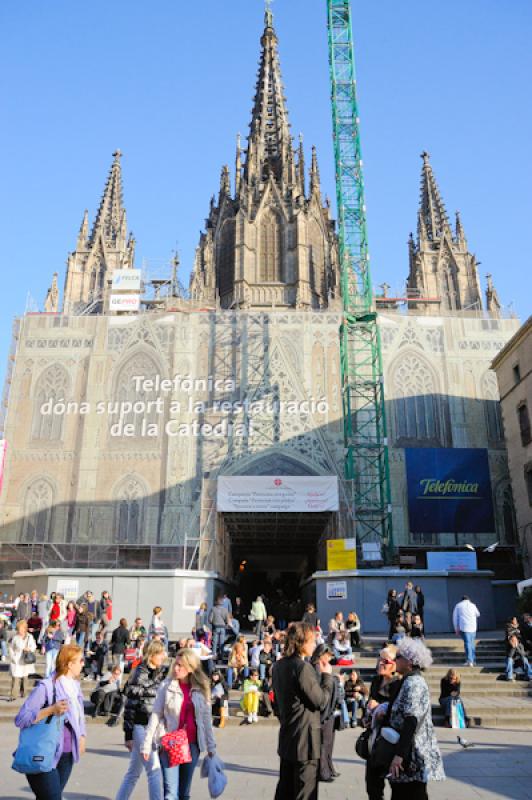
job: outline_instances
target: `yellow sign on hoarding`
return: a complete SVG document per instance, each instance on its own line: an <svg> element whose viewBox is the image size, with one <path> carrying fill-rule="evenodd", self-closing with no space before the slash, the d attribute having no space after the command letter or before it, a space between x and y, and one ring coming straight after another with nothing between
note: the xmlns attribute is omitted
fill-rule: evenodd
<svg viewBox="0 0 532 800"><path fill-rule="evenodd" d="M353 537L348 539L339 539L327 540L327 567L328 571L334 571L351 570L356 569L357 565L356 554L356 541Z"/></svg>

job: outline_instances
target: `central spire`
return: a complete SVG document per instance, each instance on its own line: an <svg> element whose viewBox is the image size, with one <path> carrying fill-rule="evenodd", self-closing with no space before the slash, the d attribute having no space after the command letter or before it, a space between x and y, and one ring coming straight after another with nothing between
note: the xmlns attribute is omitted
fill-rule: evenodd
<svg viewBox="0 0 532 800"><path fill-rule="evenodd" d="M262 48L248 141L247 156L244 177L248 184L260 183L268 179L270 173L278 181L290 182L293 159L293 150L285 98L284 94L277 46L278 40L273 24L273 13L268 2L265 13L265 26L261 41Z"/></svg>

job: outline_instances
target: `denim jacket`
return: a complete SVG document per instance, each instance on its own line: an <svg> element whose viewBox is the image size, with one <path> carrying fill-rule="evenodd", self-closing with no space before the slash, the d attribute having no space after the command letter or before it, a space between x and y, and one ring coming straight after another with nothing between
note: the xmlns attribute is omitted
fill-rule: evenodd
<svg viewBox="0 0 532 800"><path fill-rule="evenodd" d="M26 728L33 724L39 712L44 706L53 704L54 682L56 691L56 701L65 700L72 702L60 682L56 682L54 678L48 678L38 683L20 709L15 720L15 725L21 729ZM82 711L78 722L78 716L71 713L70 707L65 716L65 722L69 723L72 733L72 753L74 762L79 761L79 746L80 738L86 736L85 718L83 712L84 704L81 689L78 684L78 697ZM54 768L58 763L63 751L63 737L61 737L54 759Z"/></svg>

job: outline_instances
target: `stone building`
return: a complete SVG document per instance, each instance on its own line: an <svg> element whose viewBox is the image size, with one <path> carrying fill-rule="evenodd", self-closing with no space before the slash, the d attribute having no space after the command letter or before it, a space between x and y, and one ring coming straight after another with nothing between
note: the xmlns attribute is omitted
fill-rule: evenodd
<svg viewBox="0 0 532 800"><path fill-rule="evenodd" d="M532 400L532 317L529 318L493 360L492 368L497 375L509 466L517 519L519 542L521 546L526 577L532 577L532 431L530 419Z"/></svg>
<svg viewBox="0 0 532 800"><path fill-rule="evenodd" d="M42 314L28 314L19 321L13 357L5 438L8 444L0 509L3 572L29 565L152 568L201 566L231 578L244 559L267 574L305 576L324 564L324 540L357 534L345 482L339 335L341 316L336 235L327 204L322 201L317 156L313 149L307 187L303 144L293 149L271 14L267 11L255 100L247 148L237 147L234 189L224 166L218 198L213 200L191 274L190 298L162 297L138 313L110 313L113 270L133 268L135 243L126 226L120 154L117 150L92 230L85 213L74 251L69 257L61 312L55 275ZM460 219L452 231L428 158L424 153L417 239L411 237L407 299L378 297L389 429L393 517L396 547L490 543L493 531L410 532L405 452L418 448L473 448L487 451L497 536L503 543L514 543L513 512L506 454L499 415L497 383L489 363L518 328L517 320L504 318L492 283L488 287L488 308L482 302L475 257L470 253ZM340 501L336 511L262 514L218 512L216 504L218 476L336 476Z"/></svg>

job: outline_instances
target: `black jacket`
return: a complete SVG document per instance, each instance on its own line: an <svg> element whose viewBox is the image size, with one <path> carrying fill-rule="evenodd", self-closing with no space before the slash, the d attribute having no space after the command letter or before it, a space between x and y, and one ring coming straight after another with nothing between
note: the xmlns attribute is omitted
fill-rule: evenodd
<svg viewBox="0 0 532 800"><path fill-rule="evenodd" d="M387 602L388 604L388 609L387 616L390 622L395 621L399 612L401 607L399 601L395 598L388 598Z"/></svg>
<svg viewBox="0 0 532 800"><path fill-rule="evenodd" d="M280 722L278 753L282 759L293 762L302 762L310 760L319 759L321 747L321 735L320 712L328 707L334 689L333 676L324 674L319 677L311 664L296 655L282 658L273 666L273 688L276 706Z"/></svg>
<svg viewBox="0 0 532 800"><path fill-rule="evenodd" d="M461 695L460 694L460 682L456 683L452 683L447 677L442 677L440 684L440 694L439 703L443 699L451 696L453 692L457 692L457 696Z"/></svg>
<svg viewBox="0 0 532 800"><path fill-rule="evenodd" d="M160 685L165 678L168 671L166 667L158 668L151 668L144 660L135 670L124 689L126 700L124 712L124 731L126 741L133 739L133 725L147 725L149 717L152 711L155 698Z"/></svg>
<svg viewBox="0 0 532 800"><path fill-rule="evenodd" d="M115 655L122 655L129 642L130 637L128 629L122 626L120 626L113 631L111 641L111 652Z"/></svg>

